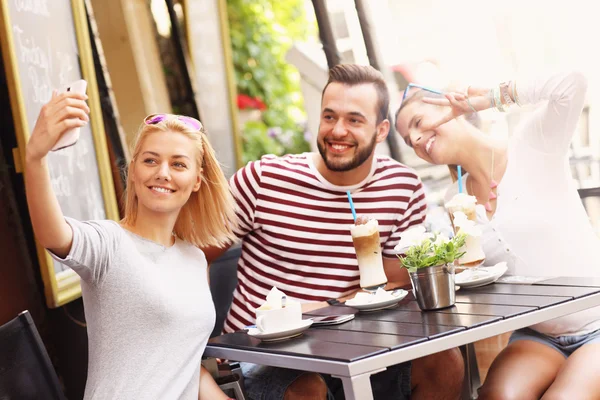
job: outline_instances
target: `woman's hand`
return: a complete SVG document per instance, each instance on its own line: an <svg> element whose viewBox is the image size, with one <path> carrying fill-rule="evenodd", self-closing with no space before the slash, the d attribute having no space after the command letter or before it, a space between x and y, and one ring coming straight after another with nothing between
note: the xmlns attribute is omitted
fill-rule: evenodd
<svg viewBox="0 0 600 400"><path fill-rule="evenodd" d="M72 92L68 92L57 95L55 90L50 101L42 107L29 141L26 148L26 159L33 161L37 161L43 159L50 151L64 133L71 129L83 126L89 121L88 115L90 111L85 101L88 97L84 94L80 94Z"/></svg>
<svg viewBox="0 0 600 400"><path fill-rule="evenodd" d="M434 129L462 115L480 111L487 109L491 107L491 102L489 96L489 90L483 89L476 89L470 87L467 94L455 92L449 92L444 94L445 98L432 98L426 97L422 99L424 103L441 106L445 108L441 116L437 115L435 119L424 117L420 125L420 129L425 131Z"/></svg>

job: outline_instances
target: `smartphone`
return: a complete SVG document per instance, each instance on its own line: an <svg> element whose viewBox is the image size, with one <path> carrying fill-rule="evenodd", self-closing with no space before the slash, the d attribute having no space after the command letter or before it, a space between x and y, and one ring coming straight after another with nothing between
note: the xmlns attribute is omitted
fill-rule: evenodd
<svg viewBox="0 0 600 400"><path fill-rule="evenodd" d="M74 145L78 141L80 133L80 127L76 127L65 132L59 139L53 147L51 151L57 151L68 147ZM87 86L87 82L84 80L78 80L64 88L62 92L73 92L82 94L86 93Z"/></svg>
<svg viewBox="0 0 600 400"><path fill-rule="evenodd" d="M355 315L353 314L345 314L347 315L327 316L320 316L310 317L313 321L313 326L326 325L332 325L341 324L350 320L354 319Z"/></svg>

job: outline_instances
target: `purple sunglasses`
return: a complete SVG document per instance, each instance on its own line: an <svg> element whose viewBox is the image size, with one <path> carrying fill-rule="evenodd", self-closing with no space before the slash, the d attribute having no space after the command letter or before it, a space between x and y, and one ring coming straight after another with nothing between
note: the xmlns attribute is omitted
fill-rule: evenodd
<svg viewBox="0 0 600 400"><path fill-rule="evenodd" d="M169 114L151 114L144 119L144 123L147 125L152 125L157 124L170 118L175 118L182 122L186 125L191 128L199 131L204 132L203 124L198 120L194 118L186 116L181 115Z"/></svg>

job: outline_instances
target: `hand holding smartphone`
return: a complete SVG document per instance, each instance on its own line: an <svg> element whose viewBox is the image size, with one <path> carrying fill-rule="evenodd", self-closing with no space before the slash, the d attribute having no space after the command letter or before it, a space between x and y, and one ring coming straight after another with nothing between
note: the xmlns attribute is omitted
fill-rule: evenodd
<svg viewBox="0 0 600 400"><path fill-rule="evenodd" d="M69 130L62 135L56 143L52 149L52 151L56 151L74 145L78 141L80 133L80 126ZM87 82L84 80L77 80L71 84L66 87L62 92L73 92L81 94L85 94L87 87Z"/></svg>

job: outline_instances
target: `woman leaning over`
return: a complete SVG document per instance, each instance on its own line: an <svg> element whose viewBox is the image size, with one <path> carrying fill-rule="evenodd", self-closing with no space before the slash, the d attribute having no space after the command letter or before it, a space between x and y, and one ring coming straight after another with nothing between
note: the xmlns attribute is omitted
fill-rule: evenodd
<svg viewBox="0 0 600 400"><path fill-rule="evenodd" d="M578 195L569 167L568 152L584 103L587 86L586 78L576 71L528 79L508 81L491 88L469 87L465 93L434 94L427 90L420 90L404 100L397 114L396 128L420 158L433 164L461 165L468 173L463 176L464 187L482 206L478 218L484 229L483 244L487 262L492 265L500 260L508 263L510 273L523 276L563 276L600 277L600 263L597 253L600 248L600 239L595 234ZM507 346L494 361L480 393L480 399L554 399L558 398L581 399L600 398L600 362L600 307L591 309L542 323L514 332ZM515 104L534 106L507 141L491 137L466 121L465 115L494 107L502 111ZM451 196L458 191L455 183L447 195Z"/></svg>

